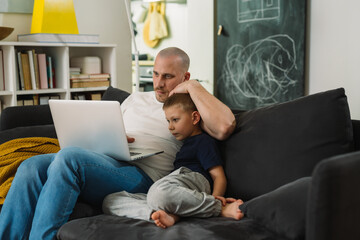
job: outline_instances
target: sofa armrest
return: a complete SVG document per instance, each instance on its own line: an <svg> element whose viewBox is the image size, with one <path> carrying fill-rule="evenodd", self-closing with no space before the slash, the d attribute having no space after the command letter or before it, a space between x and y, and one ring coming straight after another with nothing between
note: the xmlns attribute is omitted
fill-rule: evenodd
<svg viewBox="0 0 360 240"><path fill-rule="evenodd" d="M306 225L306 240L326 240L331 239L336 240L345 239L349 240L354 239L360 239L359 217L360 213L360 193L359 189L360 179L360 151L350 153L336 156L325 160L319 163L314 170L308 203Z"/></svg>
<svg viewBox="0 0 360 240"><path fill-rule="evenodd" d="M50 110L49 105L36 105L32 106L17 106L9 107L4 109L1 114L0 127L0 131L1 131L18 127L34 126L39 125L46 125L53 124L53 121Z"/></svg>
<svg viewBox="0 0 360 240"><path fill-rule="evenodd" d="M353 129L354 139L354 144L355 150L360 150L360 120L352 120Z"/></svg>

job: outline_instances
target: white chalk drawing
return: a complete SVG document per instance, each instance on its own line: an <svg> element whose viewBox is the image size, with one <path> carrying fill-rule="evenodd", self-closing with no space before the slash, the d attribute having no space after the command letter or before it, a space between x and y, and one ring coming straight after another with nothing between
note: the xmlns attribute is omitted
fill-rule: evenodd
<svg viewBox="0 0 360 240"><path fill-rule="evenodd" d="M274 19L279 20L280 16L280 0L238 0L237 3L237 21L240 23L257 21L261 21Z"/></svg>
<svg viewBox="0 0 360 240"><path fill-rule="evenodd" d="M292 79L292 71L296 71L296 53L294 40L286 34L278 34L253 42L246 46L236 44L228 49L220 78L218 80L219 92L235 106L249 109L255 107L265 106L280 102L283 97L287 94L289 88L295 85L299 81L296 79ZM252 105L248 100L253 101Z"/></svg>

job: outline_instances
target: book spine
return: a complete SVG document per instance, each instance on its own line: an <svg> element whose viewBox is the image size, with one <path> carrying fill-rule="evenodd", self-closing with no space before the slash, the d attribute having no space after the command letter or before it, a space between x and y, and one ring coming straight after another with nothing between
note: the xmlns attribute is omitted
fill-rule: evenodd
<svg viewBox="0 0 360 240"><path fill-rule="evenodd" d="M32 49L33 54L33 58L35 71L36 89L40 89L40 83L39 72L38 61L37 54L34 49L33 51Z"/></svg>
<svg viewBox="0 0 360 240"><path fill-rule="evenodd" d="M29 65L30 73L32 88L33 89L35 90L36 88L36 83L35 70L34 59L32 50L31 50L27 51L27 52L29 60Z"/></svg>
<svg viewBox="0 0 360 240"><path fill-rule="evenodd" d="M18 65L19 79L19 90L24 90L25 88L24 81L23 70L22 65L21 52L17 52Z"/></svg>
<svg viewBox="0 0 360 240"><path fill-rule="evenodd" d="M93 81L89 82L71 82L71 88L79 88L96 87L108 87L109 85L109 81Z"/></svg>
<svg viewBox="0 0 360 240"><path fill-rule="evenodd" d="M29 58L27 53L21 53L21 57L23 72L24 82L25 86L25 90L31 90L32 88L31 78L30 69Z"/></svg>
<svg viewBox="0 0 360 240"><path fill-rule="evenodd" d="M53 84L52 69L52 58L49 56L47 56L47 62L46 60L47 65L45 66L47 66L48 82L48 86L50 89L53 88Z"/></svg>
<svg viewBox="0 0 360 240"><path fill-rule="evenodd" d="M39 71L40 84L40 88L43 89L48 89L48 82L46 60L46 54L42 53L40 53L37 55L38 59Z"/></svg>

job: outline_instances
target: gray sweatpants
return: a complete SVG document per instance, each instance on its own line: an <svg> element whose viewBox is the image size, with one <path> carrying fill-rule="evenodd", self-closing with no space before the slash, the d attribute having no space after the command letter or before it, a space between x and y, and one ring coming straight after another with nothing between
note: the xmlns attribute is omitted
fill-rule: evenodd
<svg viewBox="0 0 360 240"><path fill-rule="evenodd" d="M103 209L104 213L108 214L140 219L149 220L152 213L157 210L161 210L183 217L193 216L196 217L203 217L220 216L222 206L221 202L212 196L209 181L201 174L190 170L184 167L182 167L157 181L152 185L147 194L138 193L132 194L125 191L114 193L107 196L103 202Z"/></svg>

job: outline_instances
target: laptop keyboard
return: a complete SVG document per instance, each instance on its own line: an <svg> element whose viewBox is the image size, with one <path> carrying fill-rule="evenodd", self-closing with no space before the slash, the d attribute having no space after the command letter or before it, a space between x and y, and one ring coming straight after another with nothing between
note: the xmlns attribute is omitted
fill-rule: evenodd
<svg viewBox="0 0 360 240"><path fill-rule="evenodd" d="M140 154L142 153L136 152L130 152L130 156L135 156Z"/></svg>

